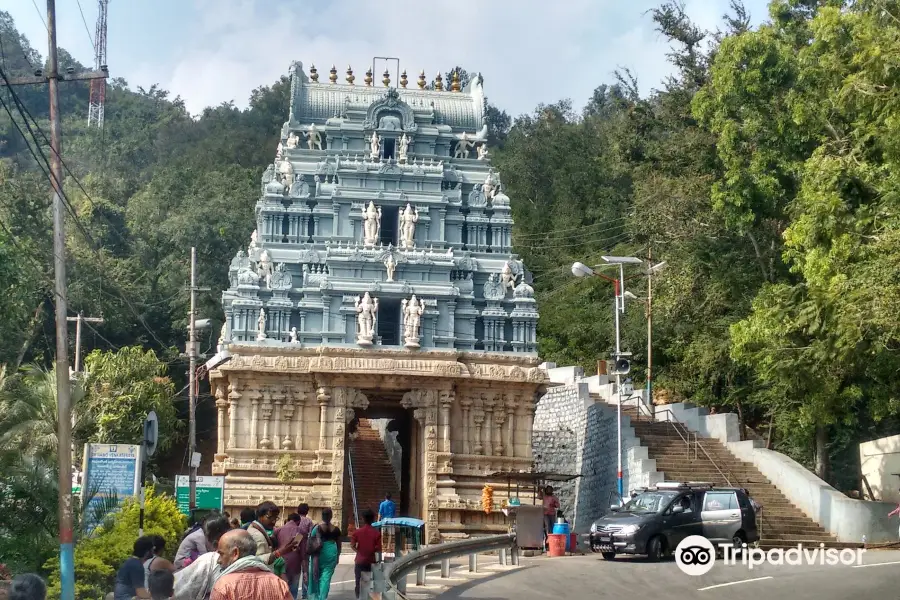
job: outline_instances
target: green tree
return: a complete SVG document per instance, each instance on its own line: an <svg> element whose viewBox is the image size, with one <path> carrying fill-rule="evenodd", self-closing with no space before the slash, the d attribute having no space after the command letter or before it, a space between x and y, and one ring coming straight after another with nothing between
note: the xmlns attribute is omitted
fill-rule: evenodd
<svg viewBox="0 0 900 600"><path fill-rule="evenodd" d="M166 375L167 367L152 351L145 351L138 347L127 347L114 352L94 351L85 358L85 410L92 415L96 424L90 440L100 443L140 443L143 433L143 420L150 411L156 411L159 421L159 448L163 452L173 443L179 428L174 402L175 390L173 383Z"/></svg>

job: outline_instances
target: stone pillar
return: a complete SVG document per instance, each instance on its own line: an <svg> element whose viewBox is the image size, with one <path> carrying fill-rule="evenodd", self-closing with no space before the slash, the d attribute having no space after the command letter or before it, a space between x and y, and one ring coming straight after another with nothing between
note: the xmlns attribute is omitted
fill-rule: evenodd
<svg viewBox="0 0 900 600"><path fill-rule="evenodd" d="M321 386L317 391L317 398L320 409L320 426L319 449L322 450L327 450L327 407L331 399L327 389Z"/></svg>
<svg viewBox="0 0 900 600"><path fill-rule="evenodd" d="M505 406L507 414L506 423L507 427L506 432L505 456L511 457L515 456L515 445L516 441L515 436L515 415L516 399L515 395L510 393L505 395Z"/></svg>
<svg viewBox="0 0 900 600"><path fill-rule="evenodd" d="M493 454L496 456L504 456L504 444L503 440L504 434L504 430L503 426L506 420L506 412L504 407L502 394L498 394L497 401L494 411L494 422L496 426L492 428L494 440L493 447Z"/></svg>
<svg viewBox="0 0 900 600"><path fill-rule="evenodd" d="M284 450L290 450L294 449L294 443L291 437L292 423L294 414L296 409L295 405L291 401L291 397L286 395L287 402L282 407L284 421L285 425L283 437L280 442L280 448ZM302 417L300 419L302 422Z"/></svg>
<svg viewBox="0 0 900 600"><path fill-rule="evenodd" d="M229 433L227 449L232 449L236 447L237 431L237 416L238 402L241 396L238 390L238 379L232 375L229 379L229 392L228 396L229 404Z"/></svg>
<svg viewBox="0 0 900 600"><path fill-rule="evenodd" d="M482 428L485 418L484 412L481 408L477 407L473 410L473 418L475 426L474 453L479 455L483 454L484 448L482 442Z"/></svg>
<svg viewBox="0 0 900 600"><path fill-rule="evenodd" d="M425 455L424 459L425 481L425 495L424 500L426 528L425 536L429 544L440 543L441 539L438 527L438 505L436 484L437 466L437 393L434 389L425 392L426 405L425 414Z"/></svg>
<svg viewBox="0 0 900 600"><path fill-rule="evenodd" d="M250 449L256 449L259 447L258 434L259 403L261 395L260 390L254 390L251 397L251 421L250 444Z"/></svg>
<svg viewBox="0 0 900 600"><path fill-rule="evenodd" d="M280 439L280 435L282 415L282 408L284 397L280 392L272 392L272 398L274 402L274 418L272 424L272 448L279 449L281 446Z"/></svg>
<svg viewBox="0 0 900 600"><path fill-rule="evenodd" d="M216 387L215 395L216 399L217 417L217 445L216 460L223 460L225 453L225 447L226 439L225 435L226 423L226 411L227 405L225 384L223 380Z"/></svg>
<svg viewBox="0 0 900 600"><path fill-rule="evenodd" d="M339 387L335 392L333 398L335 408L334 413L332 449L332 472L331 503L335 520L339 524L343 522L343 495L345 459L345 410L346 398Z"/></svg>
<svg viewBox="0 0 900 600"><path fill-rule="evenodd" d="M460 401L462 413L462 450L463 454L471 454L469 428L469 414L473 403L471 399L464 396Z"/></svg>
<svg viewBox="0 0 900 600"><path fill-rule="evenodd" d="M270 437L270 423L273 410L273 406L271 402L271 396L267 389L261 407L261 412L263 429L262 438L259 443L259 447L263 449L271 449L273 446Z"/></svg>
<svg viewBox="0 0 900 600"><path fill-rule="evenodd" d="M484 418L486 425L483 438L483 451L486 456L493 456L493 425L494 399L488 396L482 395L482 404L484 408Z"/></svg>
<svg viewBox="0 0 900 600"><path fill-rule="evenodd" d="M295 394L297 415L296 424L296 434L294 446L296 450L303 450L303 429L305 422L305 415L304 415L307 397L305 391L300 391Z"/></svg>
<svg viewBox="0 0 900 600"><path fill-rule="evenodd" d="M450 435L451 431L450 414L451 407L455 398L452 390L448 391L441 391L439 399L440 401L440 424L442 445L441 452L451 452L451 448Z"/></svg>

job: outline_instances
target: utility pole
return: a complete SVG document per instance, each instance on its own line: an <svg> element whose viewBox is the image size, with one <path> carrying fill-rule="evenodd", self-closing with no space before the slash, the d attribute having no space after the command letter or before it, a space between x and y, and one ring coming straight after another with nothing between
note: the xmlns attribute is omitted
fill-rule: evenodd
<svg viewBox="0 0 900 600"><path fill-rule="evenodd" d="M189 361L189 463L190 467L189 478L189 512L192 516L196 506L196 487L197 467L195 467L194 456L196 449L196 366L197 357L195 334L196 299L197 288L196 283L196 249L192 246L191 251L190 294L189 337L187 350Z"/></svg>
<svg viewBox="0 0 900 600"><path fill-rule="evenodd" d="M67 323L67 281L66 277L65 212L62 187L63 175L61 159L61 138L58 93L58 57L57 53L55 0L47 0L48 59L49 73L50 158L53 218L53 238L55 279L56 359L58 440L59 449L71 447L71 402L68 372ZM74 564L72 496L72 454L61 450L58 454L58 499L61 578L61 600L74 600Z"/></svg>
<svg viewBox="0 0 900 600"><path fill-rule="evenodd" d="M646 375L647 383L647 401L651 410L653 406L652 385L652 277L653 273L652 256L652 248L648 247L647 270L647 311L646 315L647 321L647 371Z"/></svg>
<svg viewBox="0 0 900 600"><path fill-rule="evenodd" d="M67 321L76 323L75 359L74 371L77 373L81 372L81 345L82 323L93 323L100 324L104 323L104 319L101 317L84 317L81 312L75 317L67 317Z"/></svg>

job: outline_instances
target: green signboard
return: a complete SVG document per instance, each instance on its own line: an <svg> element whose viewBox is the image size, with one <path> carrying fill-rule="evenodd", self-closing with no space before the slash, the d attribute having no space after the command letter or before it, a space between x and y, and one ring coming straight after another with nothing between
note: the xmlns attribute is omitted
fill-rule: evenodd
<svg viewBox="0 0 900 600"><path fill-rule="evenodd" d="M196 509L201 510L215 510L222 511L224 507L224 477L218 476L197 476L196 481ZM178 507L182 513L189 516L189 476L178 475L176 479L176 496Z"/></svg>

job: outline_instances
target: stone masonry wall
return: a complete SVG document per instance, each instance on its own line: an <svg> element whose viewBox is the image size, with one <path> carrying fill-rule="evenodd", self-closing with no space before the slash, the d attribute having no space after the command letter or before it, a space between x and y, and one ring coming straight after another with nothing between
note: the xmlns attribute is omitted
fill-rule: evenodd
<svg viewBox="0 0 900 600"><path fill-rule="evenodd" d="M617 441L617 408L608 404L598 394L591 394L589 385L580 369L556 368L548 364L551 381L562 385L551 389L539 401L535 415L532 442L536 471L581 475L572 482L556 486L561 508L576 532L583 533L589 531L591 524L609 511L609 506L616 501ZM662 480L664 474L657 472L655 461L648 458L647 448L641 445L627 417L623 417L622 441L623 449L623 483L626 494L633 489L654 484Z"/></svg>

